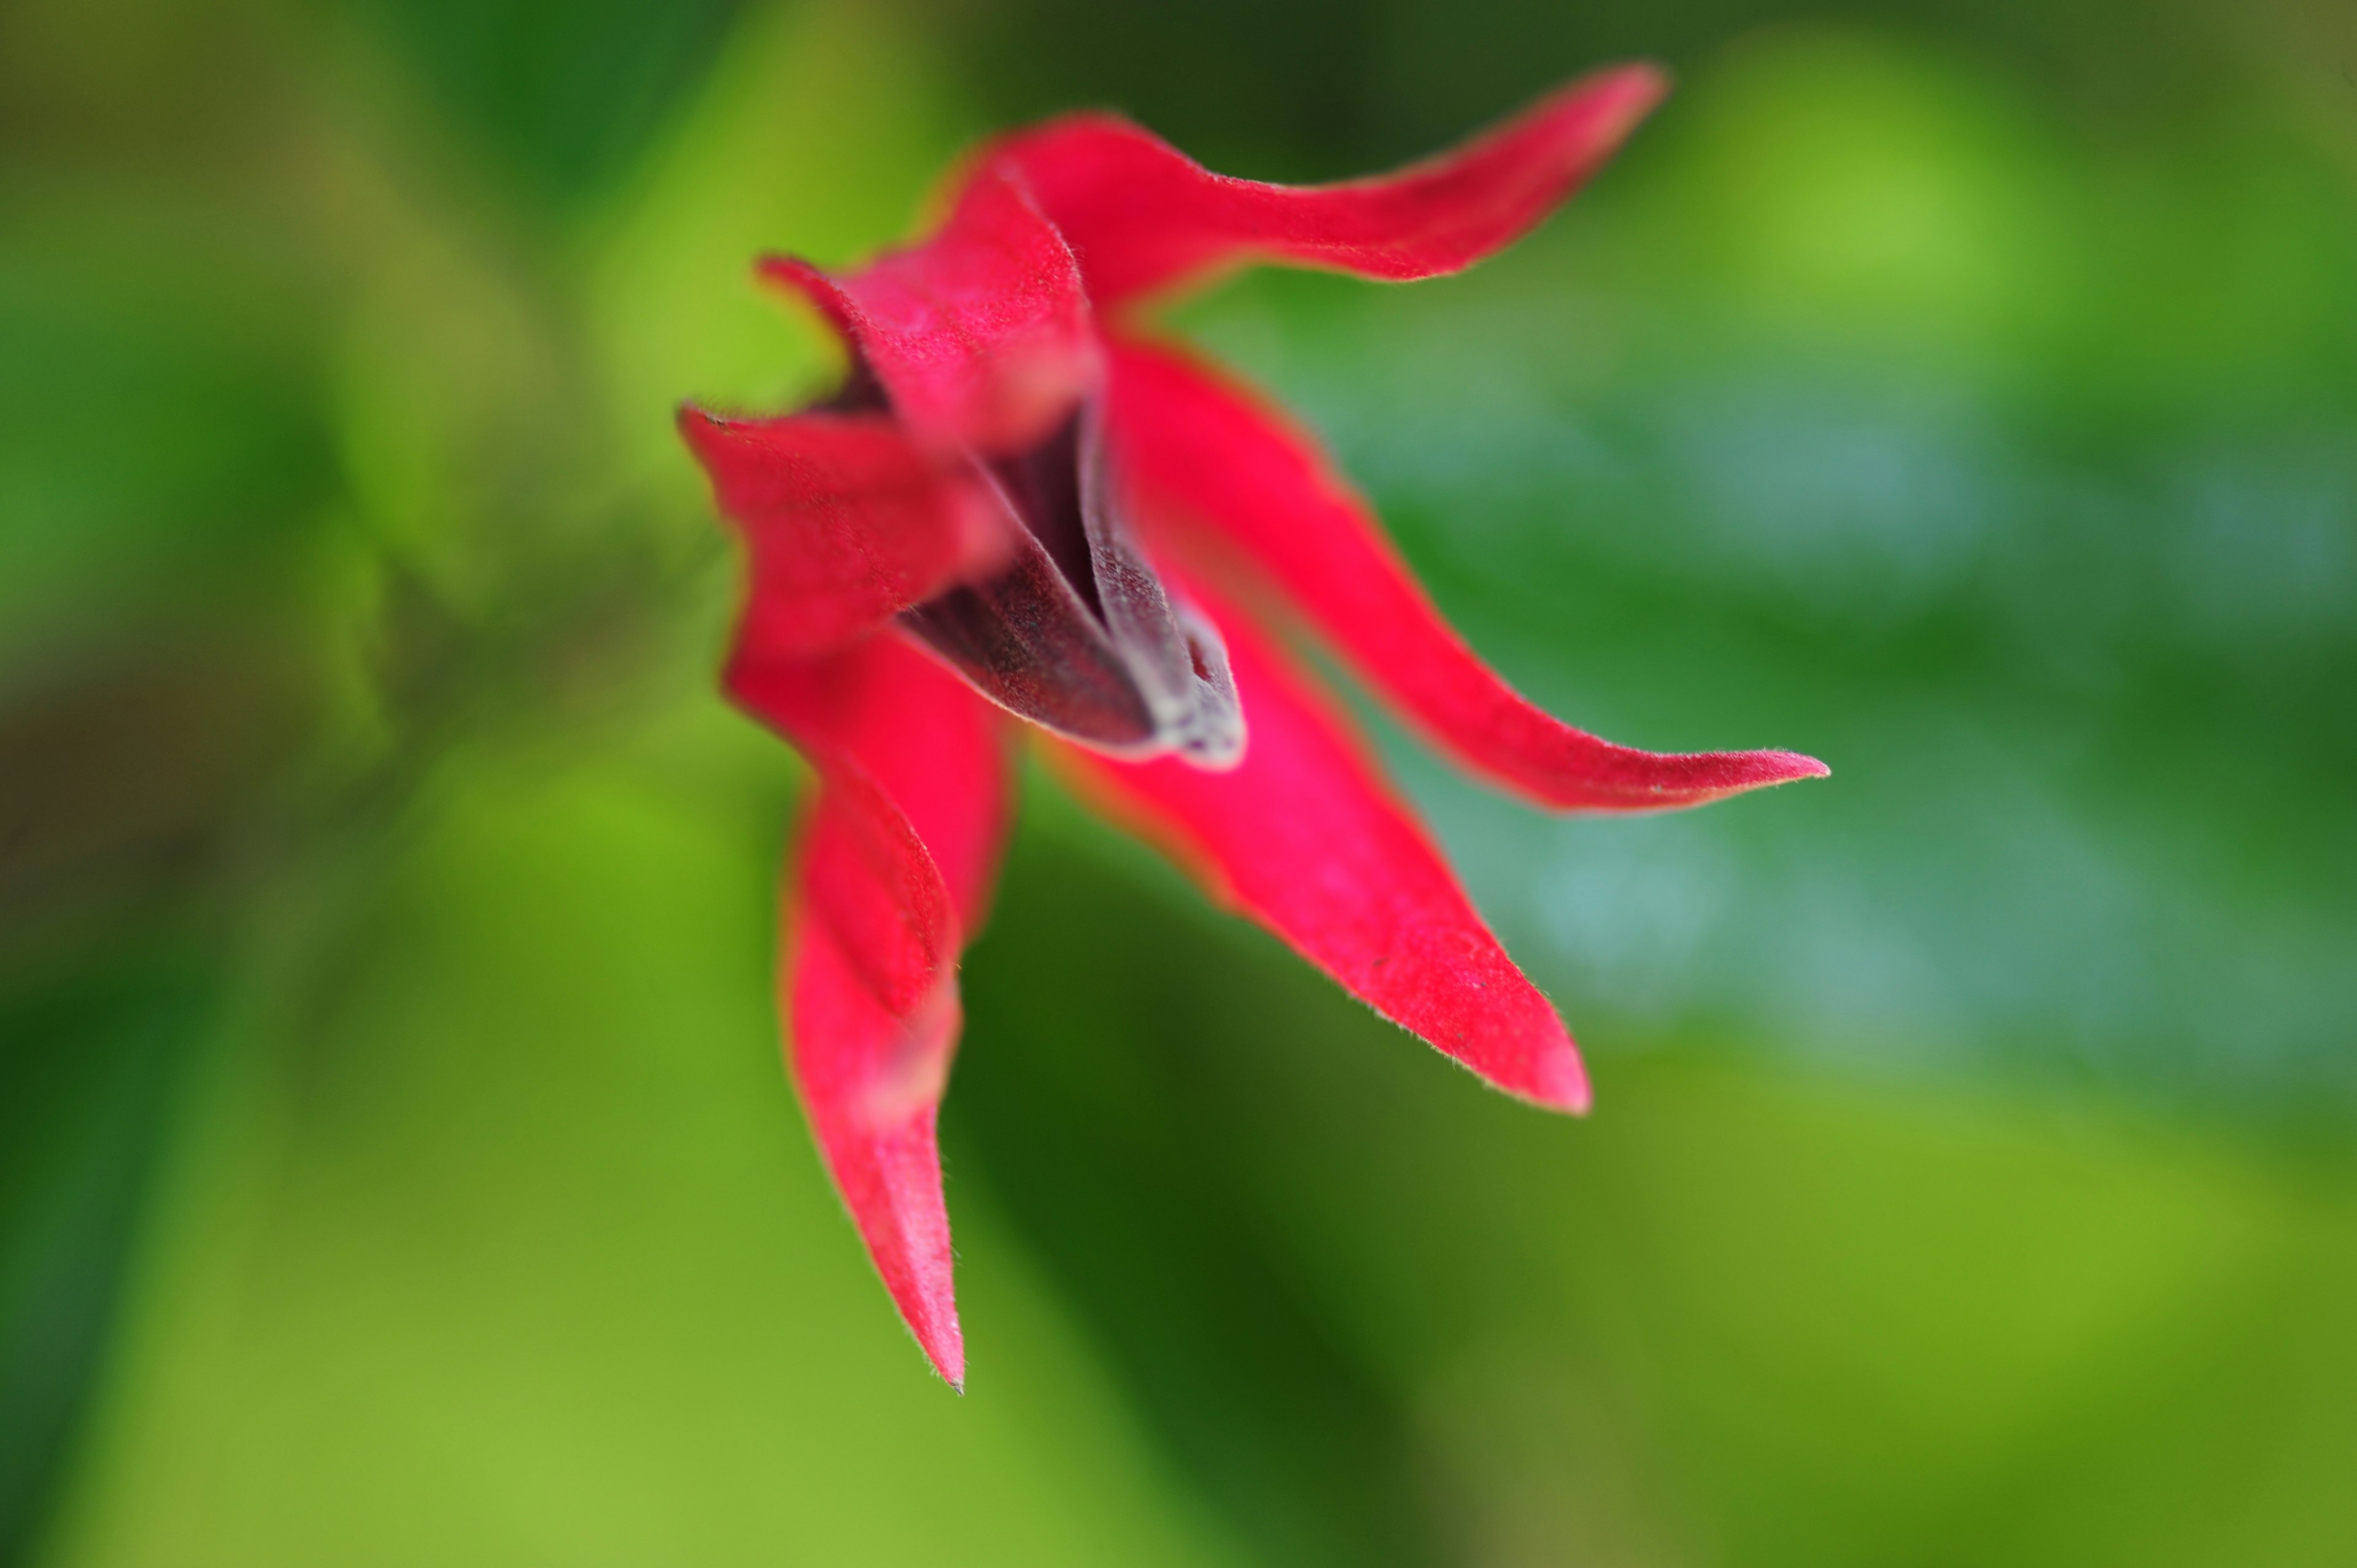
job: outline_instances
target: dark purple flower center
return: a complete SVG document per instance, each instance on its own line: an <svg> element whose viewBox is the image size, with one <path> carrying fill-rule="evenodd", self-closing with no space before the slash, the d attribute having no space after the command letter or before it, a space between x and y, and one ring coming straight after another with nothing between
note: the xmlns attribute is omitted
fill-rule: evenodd
<svg viewBox="0 0 2357 1568"><path fill-rule="evenodd" d="M1012 559L987 580L955 586L903 613L899 621L990 699L1028 720L1102 750L1132 758L1170 753L1201 768L1227 768L1242 758L1245 731L1223 644L1211 622L1171 595L1135 542L1109 478L1099 401L1092 398L1036 447L1014 456L977 463L985 482L1017 525ZM884 407L884 394L864 365L858 364L829 406L840 409Z"/></svg>

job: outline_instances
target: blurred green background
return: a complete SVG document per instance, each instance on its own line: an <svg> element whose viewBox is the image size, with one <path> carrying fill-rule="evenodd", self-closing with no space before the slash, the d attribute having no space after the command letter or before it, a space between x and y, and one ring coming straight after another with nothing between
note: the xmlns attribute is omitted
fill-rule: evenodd
<svg viewBox="0 0 2357 1568"><path fill-rule="evenodd" d="M14 0L0 8L0 1560L57 1568L192 1564L2348 1564L2357 1557L2357 16L2341 0L1222 0L1158 11L1072 0ZM1652 747L1786 744L1829 758L1833 779L1667 819L1550 821L1480 791L1381 731L1491 918L1580 1032L1600 1086L1591 1121L1555 1121L1479 1090L1034 779L996 918L966 965L970 1023L942 1131L974 1371L963 1402L926 1374L834 1202L779 1069L769 993L776 874L801 769L711 693L733 563L667 416L680 396L781 407L824 374L820 345L748 279L764 247L844 262L901 232L942 161L987 128L1081 102L1118 105L1230 172L1328 178L1425 152L1577 70L1637 54L1670 61L1682 87L1592 191L1504 260L1414 289L1259 274L1177 312L1177 324L1281 392L1366 483L1442 602L1514 681L1576 721Z"/></svg>

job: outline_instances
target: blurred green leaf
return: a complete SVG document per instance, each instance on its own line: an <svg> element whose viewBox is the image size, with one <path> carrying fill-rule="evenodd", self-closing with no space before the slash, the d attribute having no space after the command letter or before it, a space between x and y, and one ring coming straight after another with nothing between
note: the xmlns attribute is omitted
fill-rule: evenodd
<svg viewBox="0 0 2357 1568"><path fill-rule="evenodd" d="M13 973L0 986L0 1563L28 1563L84 1412L85 1391L106 1351L148 1184L195 1042L213 1020L213 978L181 945L168 940L122 952L72 973L35 978Z"/></svg>
<svg viewBox="0 0 2357 1568"><path fill-rule="evenodd" d="M567 201L591 194L624 172L676 103L700 82L739 6L739 0L358 0L359 8L373 16L445 104L494 151L496 159L534 193Z"/></svg>
<svg viewBox="0 0 2357 1568"><path fill-rule="evenodd" d="M27 192L0 231L0 624L11 643L41 634L90 641L93 620L249 585L252 575L267 577L317 513L333 481L333 465L318 410L317 383L297 336L270 318L269 282L213 244L200 227L155 223L138 210L148 192L115 190L98 210Z"/></svg>
<svg viewBox="0 0 2357 1568"><path fill-rule="evenodd" d="M945 1114L944 1157L956 1171L985 1179L1075 1306L1176 1464L1269 1563L1426 1563L1448 1561L1402 1391L1370 1362L1330 1307L1311 1298L1266 1211L1265 1182L1227 1156L1235 1107L1218 1065L1247 1038L1278 1050L1296 1026L1330 1027L1331 1017L1232 952L1071 852L1031 837L1011 867L995 925L966 968L970 1034Z"/></svg>
<svg viewBox="0 0 2357 1568"><path fill-rule="evenodd" d="M892 1563L946 1559L1140 1563L1209 1561L1197 1528L1141 1462L1135 1437L985 1207L961 1202L974 1391L963 1402L925 1374L821 1174L779 1067L767 981L774 844L749 841L629 772L544 769L488 757L452 773L389 884L340 915L302 914L319 991L284 1032L246 1033L194 1144L173 1266L144 1304L131 1358L55 1563L509 1563L516 1560Z"/></svg>
<svg viewBox="0 0 2357 1568"><path fill-rule="evenodd" d="M950 1102L954 1168L984 1178L1095 1329L1174 1460L1270 1562L1401 1560L1846 1563L2330 1563L2357 1534L2357 1512L2322 1473L2357 1444L2357 1359L2334 1327L2357 1307L2357 1171L2342 1155L2309 1165L2083 1101L1967 1096L1772 1073L1694 1043L1647 1059L1601 1058L1598 1111L1584 1123L1546 1116L1485 1090L1421 1045L1367 1015L1262 937L1166 901L1194 899L1061 808L1038 812L968 979L974 1018Z"/></svg>

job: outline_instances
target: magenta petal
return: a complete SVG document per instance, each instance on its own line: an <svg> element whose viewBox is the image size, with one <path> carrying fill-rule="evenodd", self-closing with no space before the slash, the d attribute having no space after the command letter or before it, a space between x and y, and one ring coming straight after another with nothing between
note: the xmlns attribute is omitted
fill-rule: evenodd
<svg viewBox="0 0 2357 1568"><path fill-rule="evenodd" d="M946 1380L963 1382L963 1350L952 1291L950 1241L932 1128L961 1025L954 968L963 940L983 918L1006 824L1007 782L1000 714L897 633L884 633L822 660L784 660L740 645L726 679L732 696L791 737L820 772L820 796L805 824L788 903L785 1004L791 1022L790 1066L830 1172L901 1315Z"/></svg>
<svg viewBox="0 0 2357 1568"><path fill-rule="evenodd" d="M1594 172L1667 91L1659 70L1639 64L1606 70L1559 90L1503 124L1447 153L1384 176L1318 187L1291 188L1214 175L1138 126L1111 114L1079 114L1009 136L985 153L985 166L1017 169L1074 251L1099 308L1182 284L1223 266L1255 260L1330 268L1388 281L1423 278L1463 269L1519 238Z"/></svg>
<svg viewBox="0 0 2357 1568"><path fill-rule="evenodd" d="M935 1118L961 1021L953 979L945 973L924 1004L905 1015L886 1008L854 973L825 918L806 916L792 936L786 1001L793 1025L789 1063L830 1174L899 1313L942 1378L962 1390L964 1377L963 1345L953 1297L952 1249L935 1136Z"/></svg>
<svg viewBox="0 0 2357 1568"><path fill-rule="evenodd" d="M921 244L883 255L853 275L835 278L797 258L769 258L760 264L764 276L802 292L830 319L888 394L896 413L922 440L1002 455L1041 440L1094 384L1100 371L1089 300L1070 248L1017 181L985 169L967 184L943 226Z"/></svg>
<svg viewBox="0 0 2357 1568"><path fill-rule="evenodd" d="M821 762L823 785L802 837L801 904L807 915L823 918L840 943L845 960L889 1013L905 1017L919 1012L953 971L963 938L944 879L933 857L902 811L849 755L836 755Z"/></svg>
<svg viewBox="0 0 2357 1568"><path fill-rule="evenodd" d="M1395 795L1332 702L1257 630L1233 613L1219 613L1249 735L1242 762L1230 772L1210 772L1174 758L1127 764L1060 742L1049 743L1060 770L1097 807L1166 849L1225 901L1260 921L1368 1004L1506 1091L1557 1110L1585 1111L1590 1093L1578 1055L1559 1016L1503 951L1412 811Z"/></svg>
<svg viewBox="0 0 2357 1568"><path fill-rule="evenodd" d="M1006 715L899 632L884 632L828 658L804 660L777 660L741 641L723 678L731 698L801 747L824 773L831 757L851 757L906 819L942 876L958 918L969 936L983 923L1004 837L1010 789L1005 749Z"/></svg>
<svg viewBox="0 0 2357 1568"><path fill-rule="evenodd" d="M1826 774L1824 763L1779 750L1663 755L1618 746L1566 725L1523 699L1474 653L1429 600L1365 503L1304 434L1265 403L1174 350L1125 341L1113 348L1112 415L1116 454L1141 523L1185 553L1243 556L1265 574L1372 684L1466 766L1536 803L1556 809L1625 811L1691 807L1755 788Z"/></svg>
<svg viewBox="0 0 2357 1568"><path fill-rule="evenodd" d="M958 581L988 574L1006 556L1009 542L1003 513L979 488L936 467L890 420L877 415L811 413L779 418L735 419L688 407L678 415L681 431L711 479L719 510L736 523L748 546L750 572L741 639L770 655L793 658L839 647Z"/></svg>

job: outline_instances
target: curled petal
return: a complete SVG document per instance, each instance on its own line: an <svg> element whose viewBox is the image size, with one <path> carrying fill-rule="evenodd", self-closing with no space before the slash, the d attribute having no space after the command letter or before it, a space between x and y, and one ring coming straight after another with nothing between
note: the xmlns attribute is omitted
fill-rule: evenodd
<svg viewBox="0 0 2357 1568"><path fill-rule="evenodd" d="M771 257L759 263L762 275L802 294L825 315L888 396L899 417L926 441L998 454L1016 452L1046 437L1095 383L1099 371L1090 303L1071 250L1017 180L987 169L967 184L943 226L923 243L884 255L853 275L836 278L798 258Z"/></svg>
<svg viewBox="0 0 2357 1568"><path fill-rule="evenodd" d="M1481 775L1540 805L1569 811L1652 811L1697 805L1751 789L1827 773L1818 760L1781 750L1663 755L1614 745L1560 722L1519 695L1472 651L1431 603L1367 506L1306 435L1266 404L1173 350L1128 342L1113 350L1112 415L1116 455L1141 522L1188 553L1246 557L1383 694L1434 740Z"/></svg>
<svg viewBox="0 0 2357 1568"><path fill-rule="evenodd" d="M1286 187L1215 175L1134 124L1108 114L1077 114L1007 138L985 153L984 166L1019 170L1045 212L1071 243L1099 308L1193 280L1224 266L1256 260L1328 268L1394 282L1461 270L1518 239L1596 170L1666 91L1666 79L1652 66L1634 65L1599 72L1550 94L1514 118L1448 152L1388 175L1318 187Z"/></svg>
<svg viewBox="0 0 2357 1568"><path fill-rule="evenodd" d="M806 917L822 917L840 943L846 961L890 1015L906 1018L920 1011L952 972L963 938L944 876L907 816L852 755L838 752L823 761L821 791L802 832L800 899Z"/></svg>
<svg viewBox="0 0 2357 1568"><path fill-rule="evenodd" d="M954 968L963 938L983 919L1006 826L1007 784L999 714L898 633L885 633L822 660L784 660L740 645L725 679L735 698L794 740L819 770L820 798L805 822L788 901L784 1001L791 1022L790 1067L831 1174L899 1309L937 1369L953 1384L963 1383L963 1350L952 1289L949 1232L934 1139L934 1115L953 1056L961 1020Z"/></svg>
<svg viewBox="0 0 2357 1568"><path fill-rule="evenodd" d="M1010 545L1004 513L976 484L934 464L885 415L810 413L780 418L734 419L687 406L678 415L682 433L711 478L719 510L736 523L747 544L751 573L740 639L775 657L806 656L839 647L955 583L996 570Z"/></svg>
<svg viewBox="0 0 2357 1568"><path fill-rule="evenodd" d="M1129 764L1060 742L1048 743L1060 772L1099 809L1166 849L1222 900L1260 921L1368 1004L1506 1091L1557 1110L1585 1111L1590 1093L1577 1053L1559 1016L1507 956L1409 809L1394 794L1332 703L1258 630L1215 605L1251 735L1241 761L1230 773L1209 772L1174 757Z"/></svg>
<svg viewBox="0 0 2357 1568"><path fill-rule="evenodd" d="M996 871L1009 801L1003 714L926 653L896 631L878 634L824 660L778 660L749 642L739 643L723 677L724 687L738 704L776 729L813 758L825 778L829 757L850 757L904 816L942 875L957 918L969 936L983 924Z"/></svg>

